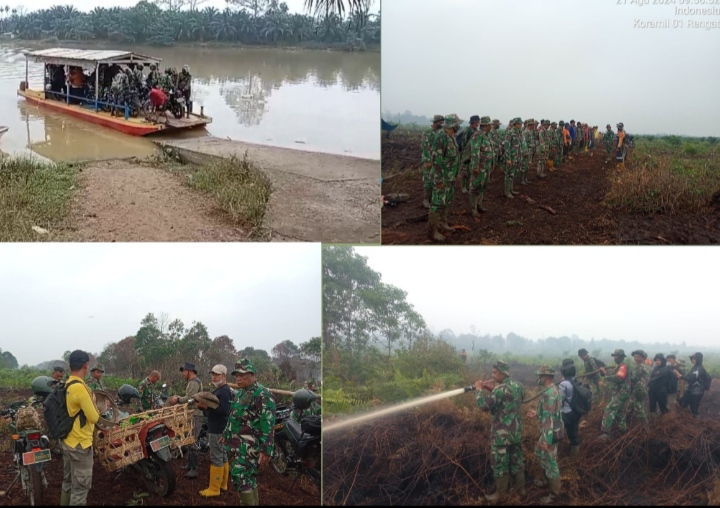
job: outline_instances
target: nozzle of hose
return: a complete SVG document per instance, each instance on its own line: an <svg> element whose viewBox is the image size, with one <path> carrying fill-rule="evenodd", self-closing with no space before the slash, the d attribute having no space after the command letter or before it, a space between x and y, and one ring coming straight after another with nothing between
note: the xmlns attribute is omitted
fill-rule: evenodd
<svg viewBox="0 0 720 508"><path fill-rule="evenodd" d="M471 391L475 391L476 389L477 388L473 385L471 385L464 388L465 392L466 393Z"/></svg>

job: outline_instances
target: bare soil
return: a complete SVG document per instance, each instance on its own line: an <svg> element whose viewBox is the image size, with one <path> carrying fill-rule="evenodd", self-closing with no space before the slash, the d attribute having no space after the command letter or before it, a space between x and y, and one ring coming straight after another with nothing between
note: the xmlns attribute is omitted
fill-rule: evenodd
<svg viewBox="0 0 720 508"><path fill-rule="evenodd" d="M211 197L201 195L185 186L178 178L162 169L131 159L94 162L83 167L81 175L82 189L77 198L77 233L79 241L124 242L151 241L192 241L202 242L225 241L246 241L250 239L250 230L246 231L231 222L227 215L214 204Z"/></svg>
<svg viewBox="0 0 720 508"><path fill-rule="evenodd" d="M456 182L456 194L450 208L449 224L460 228L450 233L445 244L529 244L571 245L578 244L720 244L720 207L709 206L703 215L681 214L672 215L656 214L645 215L630 213L608 207L603 202L610 185L609 177L615 170L614 161L606 165L604 150L596 149L591 157L588 151L553 172L546 172L548 178L541 180L536 177L536 166L528 169L530 185L522 186L516 178L514 189L521 192L513 199L504 198L504 177L501 168L495 167L482 204L489 210L476 220L470 213L467 195L461 192L460 184ZM428 244L426 210L422 206L423 193L419 161L419 139L400 135L382 139L383 196L393 193L408 193L411 200L392 206L385 205L382 214L382 244ZM627 171L633 171L632 161L627 161Z"/></svg>
<svg viewBox="0 0 720 508"><path fill-rule="evenodd" d="M241 505L238 494L232 487L226 492L215 498L203 498L198 493L209 486L209 460L201 457L198 478L191 480L182 477L186 472L182 467L187 459L180 459L171 461L177 477L175 493L167 497L150 496L142 499L144 506L236 506ZM261 468L258 479L259 498L262 505L292 506L311 506L320 504L320 494L316 487L303 478L295 482L293 477L279 475L268 465ZM132 472L107 473L100 464L96 462L93 469L93 486L88 496L87 506L123 506L133 499L134 494L148 491ZM45 505L59 505L61 486L63 479L63 457L55 454L52 460L44 468L49 485L45 493ZM12 467L12 455L7 449L3 441L0 445L0 491L6 491L14 478ZM17 483L4 496L0 496L0 506L26 506L28 502ZM2 390L0 392L0 400L6 403L32 396L31 390ZM1 436L2 441L10 440L5 436Z"/></svg>

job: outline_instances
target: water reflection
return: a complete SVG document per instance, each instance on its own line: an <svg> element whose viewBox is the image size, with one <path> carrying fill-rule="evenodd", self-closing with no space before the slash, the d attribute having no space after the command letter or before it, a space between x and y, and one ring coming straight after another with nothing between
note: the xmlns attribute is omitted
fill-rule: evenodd
<svg viewBox="0 0 720 508"><path fill-rule="evenodd" d="M255 143L379 159L380 145L377 127L380 104L380 54L351 54L338 52L224 48L161 48L123 45L123 48L163 59L162 66L180 68L187 63L193 76L193 94L194 110L198 113L202 105L206 114L213 117L213 123L198 135L211 135ZM120 141L128 137L110 130L70 119L57 120L60 116L35 107L36 121L50 124L44 151L56 159L69 157L75 161L91 154L105 158L109 152L132 150L127 155L142 155L147 152L148 140ZM26 105L24 100L13 100L19 81L25 78L25 61L18 46L0 45L0 112L0 118L15 116L7 104ZM30 88L37 88L42 82L42 65L30 64ZM0 138L0 148L17 152L18 146L8 146L9 141ZM60 139L65 139L67 144L62 149Z"/></svg>

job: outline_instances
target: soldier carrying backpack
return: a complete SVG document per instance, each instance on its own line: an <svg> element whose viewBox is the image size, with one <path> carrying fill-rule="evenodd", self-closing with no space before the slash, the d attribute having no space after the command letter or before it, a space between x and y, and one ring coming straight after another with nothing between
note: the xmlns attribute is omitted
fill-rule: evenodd
<svg viewBox="0 0 720 508"><path fill-rule="evenodd" d="M601 376L603 377L607 374L606 370L606 366L604 362L589 355L586 349L583 348L578 351L578 356L584 361L585 374L593 372L595 373L585 377L585 382L591 387L592 393L592 402L597 404L600 394L600 384Z"/></svg>
<svg viewBox="0 0 720 508"><path fill-rule="evenodd" d="M93 403L89 389L83 381L89 370L89 355L77 349L69 356L70 375L66 383L59 386L44 402L44 414L50 438L61 440L65 474L61 490L60 506L78 506L86 504L87 495L92 485L93 451L92 447L95 424L100 417Z"/></svg>

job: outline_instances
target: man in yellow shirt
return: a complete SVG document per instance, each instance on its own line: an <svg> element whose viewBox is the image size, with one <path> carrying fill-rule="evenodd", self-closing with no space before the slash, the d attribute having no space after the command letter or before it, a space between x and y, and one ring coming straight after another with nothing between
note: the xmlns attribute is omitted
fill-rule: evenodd
<svg viewBox="0 0 720 508"><path fill-rule="evenodd" d="M87 495L92 485L93 451L92 447L95 424L99 419L99 415L93 403L90 390L83 381L88 372L89 366L89 354L79 350L72 352L69 358L69 364L71 372L66 384L67 388L67 408L69 416L75 418L72 429L62 443L64 467L64 478L61 491L61 506L82 506L86 504ZM73 380L77 382L70 385Z"/></svg>

